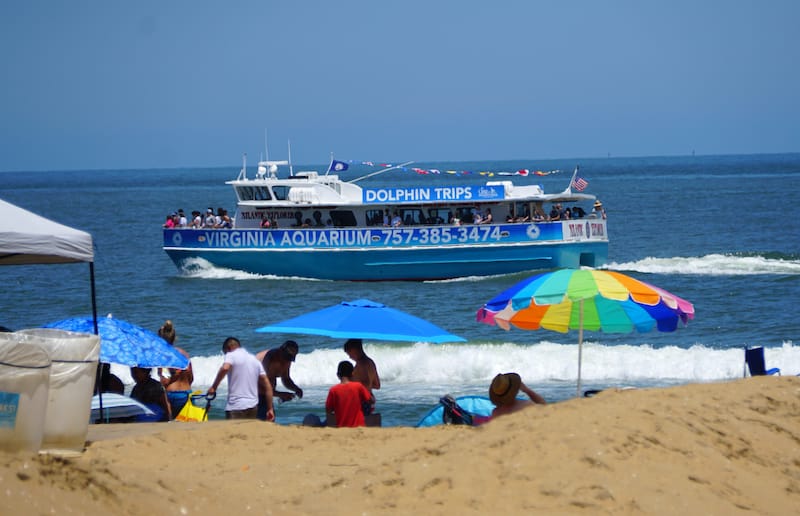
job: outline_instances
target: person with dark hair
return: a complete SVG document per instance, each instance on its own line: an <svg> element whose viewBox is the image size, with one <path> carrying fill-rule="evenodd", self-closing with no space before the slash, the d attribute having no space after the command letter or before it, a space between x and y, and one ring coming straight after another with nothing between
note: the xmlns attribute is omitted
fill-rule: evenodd
<svg viewBox="0 0 800 516"><path fill-rule="evenodd" d="M290 376L290 371L291 365L295 360L299 350L298 344L292 340L287 340L280 347L259 352L255 357L261 361L274 395L278 397L281 401L290 401L295 395L299 398L303 398L303 390L293 382ZM283 386L294 391L294 393L277 390L277 378L280 378Z"/></svg>
<svg viewBox="0 0 800 516"><path fill-rule="evenodd" d="M362 405L369 402L374 403L374 398L360 382L352 381L354 366L350 361L343 361L338 364L337 373L340 383L333 386L329 391L325 404L328 426L345 427L357 427L366 426Z"/></svg>
<svg viewBox="0 0 800 516"><path fill-rule="evenodd" d="M125 390L124 384L119 377L111 373L110 364L108 363L99 363L97 375L99 382L96 381L94 392L96 394L108 392L123 395Z"/></svg>
<svg viewBox="0 0 800 516"><path fill-rule="evenodd" d="M136 420L141 422L154 421L165 422L171 420L171 412L165 389L159 382L151 377L151 368L137 367L131 367L130 371L135 384L131 392L130 397L140 402L153 411L154 415L142 416L138 416Z"/></svg>
<svg viewBox="0 0 800 516"><path fill-rule="evenodd" d="M225 409L226 413L226 419L254 419L258 417L260 399L265 399L266 408L263 420L274 421L274 411L272 401L272 388L267 380L267 376L260 362L242 347L239 340L234 337L229 337L223 342L222 350L225 355L223 364L220 368L212 385L207 391L207 395L215 395L219 385L224 378L228 376L228 397Z"/></svg>
<svg viewBox="0 0 800 516"><path fill-rule="evenodd" d="M354 371L352 376L352 380L362 383L372 395L374 390L379 390L381 387L380 380L375 363L363 350L363 343L362 339L348 339L344 344L343 349L352 360L355 361Z"/></svg>

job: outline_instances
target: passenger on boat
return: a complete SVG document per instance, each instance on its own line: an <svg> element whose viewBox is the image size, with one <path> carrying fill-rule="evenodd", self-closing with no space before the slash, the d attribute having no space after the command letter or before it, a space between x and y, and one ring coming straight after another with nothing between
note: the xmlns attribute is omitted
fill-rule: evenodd
<svg viewBox="0 0 800 516"><path fill-rule="evenodd" d="M265 216L263 216L261 220L260 227L264 229L268 229L271 227L271 223L269 219Z"/></svg>
<svg viewBox="0 0 800 516"><path fill-rule="evenodd" d="M606 219L606 213L604 209L601 201L596 200L594 204L593 210L591 216L594 218L599 218Z"/></svg>
<svg viewBox="0 0 800 516"><path fill-rule="evenodd" d="M178 222L177 227L181 228L185 228L188 224L187 219L183 210L184 209L179 209L178 212Z"/></svg>
<svg viewBox="0 0 800 516"><path fill-rule="evenodd" d="M206 212L206 214L203 220L203 227L208 228L214 228L216 224L216 218L213 213L213 209L209 207Z"/></svg>
<svg viewBox="0 0 800 516"><path fill-rule="evenodd" d="M403 225L403 222L400 216L398 211L394 211L394 213L391 222L391 226L393 227L397 227Z"/></svg>
<svg viewBox="0 0 800 516"><path fill-rule="evenodd" d="M485 224L489 224L493 223L493 217L490 208L486 208L486 215L482 218L480 223Z"/></svg>
<svg viewBox="0 0 800 516"><path fill-rule="evenodd" d="M316 227L325 227L325 225L322 220L322 215L320 211L318 210L313 211L314 225Z"/></svg>
<svg viewBox="0 0 800 516"><path fill-rule="evenodd" d="M190 227L197 229L201 228L202 226L202 221L201 212L196 210L195 209L192 213L192 221L190 225Z"/></svg>
<svg viewBox="0 0 800 516"><path fill-rule="evenodd" d="M473 211L472 216L473 214L473 218L472 222L475 224L481 224L483 219L482 213L479 207L476 206Z"/></svg>
<svg viewBox="0 0 800 516"><path fill-rule="evenodd" d="M560 205L558 204L554 204L550 211L549 218L550 221L556 221L561 220L561 216Z"/></svg>
<svg viewBox="0 0 800 516"><path fill-rule="evenodd" d="M383 226L387 226L386 227L390 226L391 222L390 213L388 209L385 209L385 211L383 217Z"/></svg>
<svg viewBox="0 0 800 516"><path fill-rule="evenodd" d="M221 221L219 225L220 228L228 229L232 228L232 221L229 215L227 210L223 209L222 212Z"/></svg>
<svg viewBox="0 0 800 516"><path fill-rule="evenodd" d="M172 213L174 214L168 214L166 217L165 223L163 225L164 228L170 228L170 229L175 227L175 223L174 221L176 214Z"/></svg>
<svg viewBox="0 0 800 516"><path fill-rule="evenodd" d="M292 227L300 227L303 225L302 218L302 213L299 211L294 212L295 222L296 223L292 224Z"/></svg>

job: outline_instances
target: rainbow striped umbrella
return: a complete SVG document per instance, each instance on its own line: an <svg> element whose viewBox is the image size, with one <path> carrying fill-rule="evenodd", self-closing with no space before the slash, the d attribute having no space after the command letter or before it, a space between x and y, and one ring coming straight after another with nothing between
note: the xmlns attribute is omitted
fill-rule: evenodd
<svg viewBox="0 0 800 516"><path fill-rule="evenodd" d="M579 331L578 385L577 390L580 394L583 330L602 331L611 333L646 332L656 328L660 331L667 332L677 330L679 320L684 324L694 317L694 308L691 303L662 289L615 271L579 269L563 269L537 275L516 284L484 304L477 312L477 321L496 325L506 330L513 326L528 330L547 329L564 333L571 329Z"/></svg>

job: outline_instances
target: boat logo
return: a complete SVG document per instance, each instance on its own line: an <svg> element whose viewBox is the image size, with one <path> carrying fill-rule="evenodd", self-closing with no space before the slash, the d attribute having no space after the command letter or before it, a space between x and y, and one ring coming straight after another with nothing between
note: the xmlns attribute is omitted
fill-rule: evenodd
<svg viewBox="0 0 800 516"><path fill-rule="evenodd" d="M494 188L480 187L477 193L477 197L481 199L495 199L501 197L501 196L498 190Z"/></svg>
<svg viewBox="0 0 800 516"><path fill-rule="evenodd" d="M527 234L530 239L534 240L538 239L540 235L540 231L538 226L536 224L532 224L530 225L529 225L526 231Z"/></svg>
<svg viewBox="0 0 800 516"><path fill-rule="evenodd" d="M181 232L175 232L173 235L172 239L173 245L178 246L180 246L182 242L182 237L180 233Z"/></svg>

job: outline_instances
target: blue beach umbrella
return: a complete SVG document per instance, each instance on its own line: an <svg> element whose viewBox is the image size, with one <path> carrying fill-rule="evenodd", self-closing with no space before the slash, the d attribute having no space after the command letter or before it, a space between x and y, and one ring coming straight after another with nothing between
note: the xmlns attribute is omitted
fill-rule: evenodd
<svg viewBox="0 0 800 516"><path fill-rule="evenodd" d="M149 367L169 367L183 369L188 366L189 360L158 335L148 330L120 319L105 317L97 320L98 332L101 339L101 344L99 361L103 363L114 363L128 366ZM77 317L46 324L44 327L84 333L94 333L94 319L90 317Z"/></svg>
<svg viewBox="0 0 800 516"><path fill-rule="evenodd" d="M434 343L455 342L466 342L463 338L452 334L425 320L368 299L361 299L339 304L254 330L263 333L293 333L325 336L344 339L355 338L377 340L414 342L421 341Z"/></svg>

